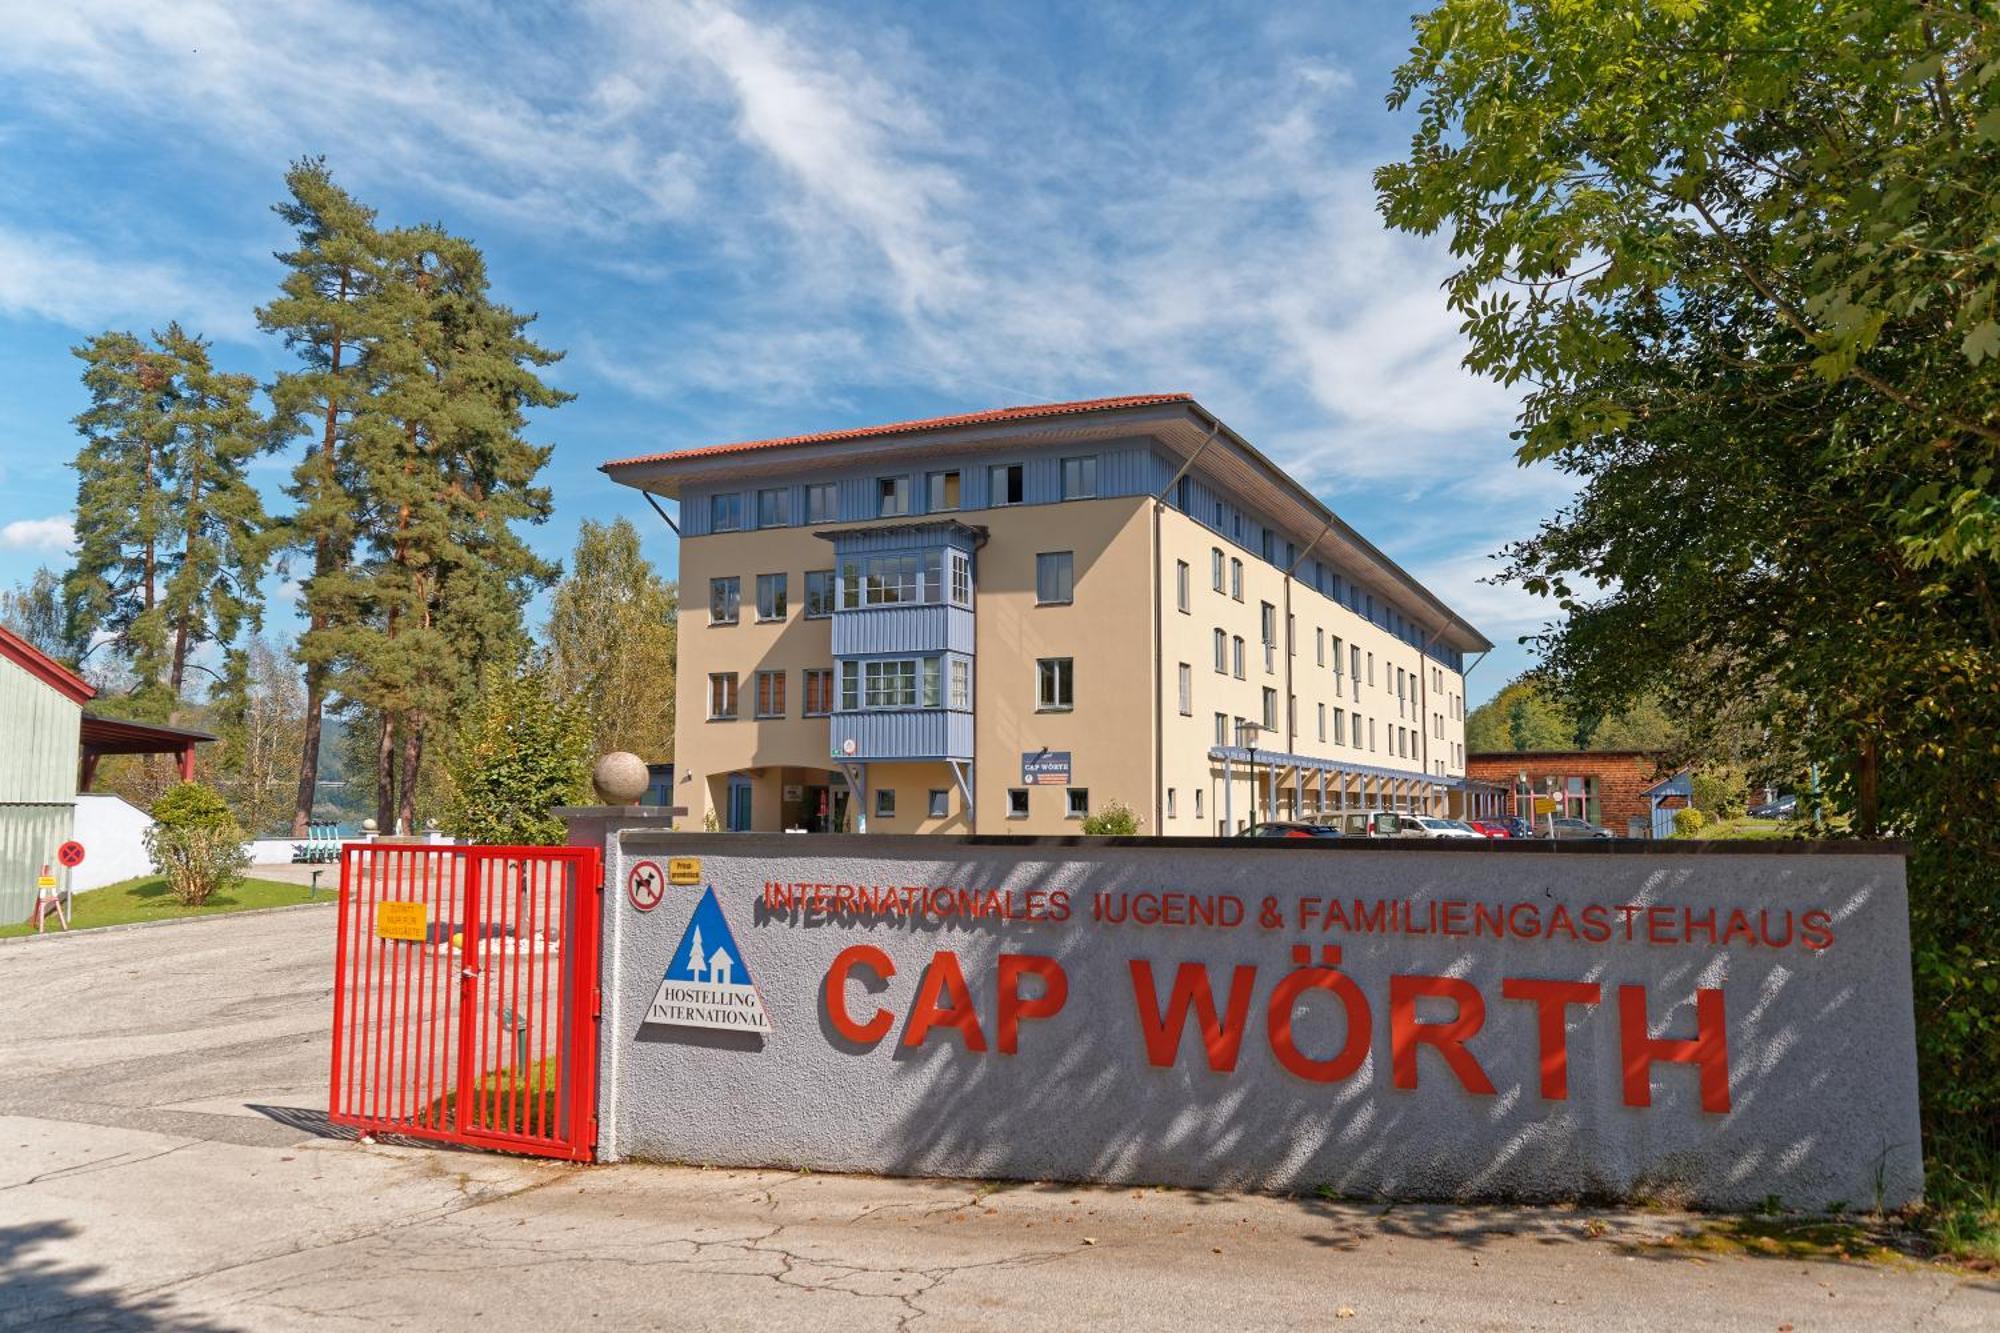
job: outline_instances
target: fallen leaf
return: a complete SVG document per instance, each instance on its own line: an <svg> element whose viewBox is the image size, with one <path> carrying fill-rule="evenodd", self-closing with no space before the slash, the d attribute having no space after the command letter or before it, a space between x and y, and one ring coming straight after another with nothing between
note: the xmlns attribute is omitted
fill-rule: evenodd
<svg viewBox="0 0 2000 1333"><path fill-rule="evenodd" d="M1350 1306L1342 1306L1337 1308L1336 1313L1336 1318L1352 1318L1357 1314L1354 1308Z"/></svg>

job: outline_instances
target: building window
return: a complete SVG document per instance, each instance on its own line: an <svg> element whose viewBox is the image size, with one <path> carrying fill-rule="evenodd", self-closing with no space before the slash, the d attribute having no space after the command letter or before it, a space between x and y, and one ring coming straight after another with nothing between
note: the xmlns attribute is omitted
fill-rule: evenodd
<svg viewBox="0 0 2000 1333"><path fill-rule="evenodd" d="M917 704L917 686L918 666L915 658L883 661L870 661L862 664L863 706L870 709L914 708Z"/></svg>
<svg viewBox="0 0 2000 1333"><path fill-rule="evenodd" d="M735 493L712 495L710 503L710 527L712 532L737 531L742 525L742 495Z"/></svg>
<svg viewBox="0 0 2000 1333"><path fill-rule="evenodd" d="M971 606L971 558L963 552L952 551L950 555L950 592L952 603L963 606Z"/></svg>
<svg viewBox="0 0 2000 1333"><path fill-rule="evenodd" d="M841 570L841 606L845 609L938 601L941 552L931 551L923 554L880 555L844 561Z"/></svg>
<svg viewBox="0 0 2000 1333"><path fill-rule="evenodd" d="M1019 464L1006 465L995 465L989 468L989 504L993 507L1018 505L1024 502L1024 467Z"/></svg>
<svg viewBox="0 0 2000 1333"><path fill-rule="evenodd" d="M784 488L762 489L758 493L758 527L769 528L785 526L789 523L789 494Z"/></svg>
<svg viewBox="0 0 2000 1333"><path fill-rule="evenodd" d="M910 478L906 476L877 478L878 516L883 517L906 516L910 511Z"/></svg>
<svg viewBox="0 0 2000 1333"><path fill-rule="evenodd" d="M1323 744L1327 739L1327 711L1325 703L1319 703L1317 707L1317 740Z"/></svg>
<svg viewBox="0 0 2000 1333"><path fill-rule="evenodd" d="M1277 727L1277 691L1273 688L1265 687L1262 692L1262 700L1263 726L1267 732L1275 732Z"/></svg>
<svg viewBox="0 0 2000 1333"><path fill-rule="evenodd" d="M1219 674L1228 674L1228 639L1224 630L1218 627L1213 632L1213 645L1214 671Z"/></svg>
<svg viewBox="0 0 2000 1333"><path fill-rule="evenodd" d="M1165 816L1169 819L1177 819L1177 794L1175 788L1169 787L1166 791Z"/></svg>
<svg viewBox="0 0 2000 1333"><path fill-rule="evenodd" d="M1260 550L1263 559L1267 562L1275 563L1275 538L1272 529L1265 528L1261 529Z"/></svg>
<svg viewBox="0 0 2000 1333"><path fill-rule="evenodd" d="M1326 666L1325 643L1325 633L1323 629L1315 627L1316 653L1316 665L1322 667Z"/></svg>
<svg viewBox="0 0 2000 1333"><path fill-rule="evenodd" d="M875 794L875 813L878 818L885 819L894 818L896 813L896 794L894 789L879 789Z"/></svg>
<svg viewBox="0 0 2000 1333"><path fill-rule="evenodd" d="M1037 605L1068 604L1073 601L1073 551L1039 553L1036 558Z"/></svg>
<svg viewBox="0 0 2000 1333"><path fill-rule="evenodd" d="M788 611L788 573L760 574L757 579L757 609L759 621L784 620Z"/></svg>
<svg viewBox="0 0 2000 1333"><path fill-rule="evenodd" d="M950 664L950 707L956 710L969 711L971 707L970 672L970 663L961 659L953 659Z"/></svg>
<svg viewBox="0 0 2000 1333"><path fill-rule="evenodd" d="M806 486L806 502L807 522L812 523L836 521L838 517L838 489L836 483L813 483Z"/></svg>
<svg viewBox="0 0 2000 1333"><path fill-rule="evenodd" d="M949 789L930 789L928 793L928 815L932 818L946 818L949 813Z"/></svg>
<svg viewBox="0 0 2000 1333"><path fill-rule="evenodd" d="M835 580L833 570L813 570L805 573L805 599L804 614L806 618L824 618L832 615L835 605Z"/></svg>
<svg viewBox="0 0 2000 1333"><path fill-rule="evenodd" d="M756 673L755 716L759 718L783 718L786 713L786 673L781 670L771 671L760 671Z"/></svg>
<svg viewBox="0 0 2000 1333"><path fill-rule="evenodd" d="M740 577L732 577L711 579L710 625L732 625L738 623L740 604Z"/></svg>
<svg viewBox="0 0 2000 1333"><path fill-rule="evenodd" d="M1338 636L1331 636L1331 662L1332 672L1336 679L1336 691L1339 687L1338 678L1343 674L1343 640Z"/></svg>
<svg viewBox="0 0 2000 1333"><path fill-rule="evenodd" d="M1190 595L1191 581L1191 569L1187 561L1177 561L1176 572L1176 586L1177 608L1181 613L1191 613Z"/></svg>
<svg viewBox="0 0 2000 1333"><path fill-rule="evenodd" d="M1203 791L1198 788L1193 791L1193 818L1197 821L1203 820Z"/></svg>
<svg viewBox="0 0 2000 1333"><path fill-rule="evenodd" d="M1377 750L1376 737L1376 726L1375 719L1371 718L1368 721L1368 730L1369 742L1368 747L1371 752Z"/></svg>
<svg viewBox="0 0 2000 1333"><path fill-rule="evenodd" d="M1233 676L1238 679L1246 679L1246 673L1245 640L1240 636L1231 636Z"/></svg>
<svg viewBox="0 0 2000 1333"><path fill-rule="evenodd" d="M1066 817L1070 819L1082 819L1087 817L1089 812L1088 789L1071 787L1066 789L1067 800Z"/></svg>
<svg viewBox="0 0 2000 1333"><path fill-rule="evenodd" d="M961 475L958 470L932 473L928 475L928 511L933 513L955 511L961 508Z"/></svg>
<svg viewBox="0 0 2000 1333"><path fill-rule="evenodd" d="M1235 600L1242 601L1244 596L1243 591L1243 563L1240 558L1231 557L1230 562L1230 575L1231 595Z"/></svg>
<svg viewBox="0 0 2000 1333"><path fill-rule="evenodd" d="M1333 711L1334 735L1334 745L1345 745L1346 739L1345 711L1336 707Z"/></svg>
<svg viewBox="0 0 2000 1333"><path fill-rule="evenodd" d="M808 717L827 716L833 711L834 695L834 671L830 668L809 668L804 671L804 715Z"/></svg>
<svg viewBox="0 0 2000 1333"><path fill-rule="evenodd" d="M1192 716L1192 669L1189 663L1180 663L1179 668L1179 711L1181 715Z"/></svg>
<svg viewBox="0 0 2000 1333"><path fill-rule="evenodd" d="M710 673L710 701L709 716L711 720L733 720L737 717L738 673Z"/></svg>
<svg viewBox="0 0 2000 1333"><path fill-rule="evenodd" d="M1037 711L1067 711L1074 707L1073 680L1073 658L1044 658L1037 661Z"/></svg>
<svg viewBox="0 0 2000 1333"><path fill-rule="evenodd" d="M1371 652L1366 655L1367 677L1367 683L1372 688L1375 684L1375 655Z"/></svg>
<svg viewBox="0 0 2000 1333"><path fill-rule="evenodd" d="M1352 725L1352 746L1358 750L1362 748L1363 722L1361 714L1356 711L1350 713Z"/></svg>
<svg viewBox="0 0 2000 1333"><path fill-rule="evenodd" d="M1221 548L1212 548L1212 579L1214 592L1223 593L1225 589L1225 556Z"/></svg>
<svg viewBox="0 0 2000 1333"><path fill-rule="evenodd" d="M1010 788L1007 792L1007 819L1026 819L1029 813L1029 791L1025 788Z"/></svg>
<svg viewBox="0 0 2000 1333"><path fill-rule="evenodd" d="M1214 745L1219 746L1225 746L1230 744L1229 720L1225 713L1218 712L1214 714Z"/></svg>
<svg viewBox="0 0 2000 1333"><path fill-rule="evenodd" d="M1097 497L1097 458L1092 456L1062 459L1061 470L1062 498L1066 500Z"/></svg>

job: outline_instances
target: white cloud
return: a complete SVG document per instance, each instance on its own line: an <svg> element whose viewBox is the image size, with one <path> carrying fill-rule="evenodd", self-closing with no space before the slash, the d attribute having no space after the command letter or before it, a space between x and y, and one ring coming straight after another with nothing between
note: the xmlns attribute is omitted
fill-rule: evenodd
<svg viewBox="0 0 2000 1333"><path fill-rule="evenodd" d="M207 335L244 342L255 334L249 299L233 299L210 284L198 283L172 264L122 259L93 252L72 237L23 232L0 226L0 313L38 317L78 330L96 330L110 325L129 324L139 328L159 327L176 318Z"/></svg>
<svg viewBox="0 0 2000 1333"><path fill-rule="evenodd" d="M0 526L0 549L30 551L65 552L73 548L76 540L72 519L66 515L57 515L44 518L15 520Z"/></svg>

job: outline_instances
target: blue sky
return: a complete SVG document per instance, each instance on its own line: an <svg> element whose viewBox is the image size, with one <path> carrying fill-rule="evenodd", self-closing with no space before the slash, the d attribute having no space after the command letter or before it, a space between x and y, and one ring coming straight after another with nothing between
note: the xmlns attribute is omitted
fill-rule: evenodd
<svg viewBox="0 0 2000 1333"><path fill-rule="evenodd" d="M1406 12L1372 3L1261 7L1033 4L734 6L714 0L603 0L552 11L458 0L426 5L0 0L0 551L0 584L64 562L80 390L69 348L94 331L182 322L214 338L221 362L267 379L287 358L251 315L275 291L286 230L271 212L289 159L324 153L340 181L392 223L436 219L483 245L500 299L539 316L539 340L569 353L550 377L578 400L536 421L536 438L553 443L557 518L532 538L547 555L566 553L579 518L630 515L659 566L673 570L672 539L636 496L604 481L598 463L639 452L1028 402L1167 390L1190 390L1501 644L1468 683L1478 702L1527 662L1515 639L1546 614L1521 592L1486 585L1493 549L1528 531L1568 495L1560 476L1515 467L1508 438L1513 396L1459 368L1462 343L1437 286L1447 267L1442 243L1388 234L1375 216L1369 172L1404 149L1408 123L1384 110L1383 92L1409 41ZM276 578L270 628L291 625ZM290 462L273 458L260 478L274 491Z"/></svg>

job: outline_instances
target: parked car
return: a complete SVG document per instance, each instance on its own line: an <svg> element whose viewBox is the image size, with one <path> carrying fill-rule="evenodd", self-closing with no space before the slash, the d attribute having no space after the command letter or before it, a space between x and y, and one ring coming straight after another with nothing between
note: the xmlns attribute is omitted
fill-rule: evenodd
<svg viewBox="0 0 2000 1333"><path fill-rule="evenodd" d="M1330 825L1298 821L1294 822L1276 821L1253 825L1244 836L1260 838L1308 839L1323 838L1337 838L1343 836L1342 831Z"/></svg>
<svg viewBox="0 0 2000 1333"><path fill-rule="evenodd" d="M1557 817L1553 819L1554 837L1558 839L1609 839L1616 836L1611 830L1583 819L1570 817Z"/></svg>
<svg viewBox="0 0 2000 1333"><path fill-rule="evenodd" d="M1469 825L1474 831L1487 838L1506 839L1518 836L1510 826L1512 821L1500 819L1469 820Z"/></svg>
<svg viewBox="0 0 2000 1333"><path fill-rule="evenodd" d="M1403 812L1369 809L1346 812L1342 818L1342 831L1348 837L1403 837L1426 836L1420 831L1413 830L1410 825L1411 816Z"/></svg>
<svg viewBox="0 0 2000 1333"><path fill-rule="evenodd" d="M1406 818L1406 823L1422 831L1414 835L1432 838L1465 839L1477 839L1483 836L1461 821L1446 818L1420 815L1413 815Z"/></svg>
<svg viewBox="0 0 2000 1333"><path fill-rule="evenodd" d="M1517 816L1502 816L1489 821L1502 827L1507 831L1506 836L1514 838L1532 838L1537 836L1537 830L1527 819Z"/></svg>
<svg viewBox="0 0 2000 1333"><path fill-rule="evenodd" d="M1796 795L1784 795L1772 801L1750 807L1747 813L1750 817L1760 819L1791 819L1797 817L1798 804Z"/></svg>

